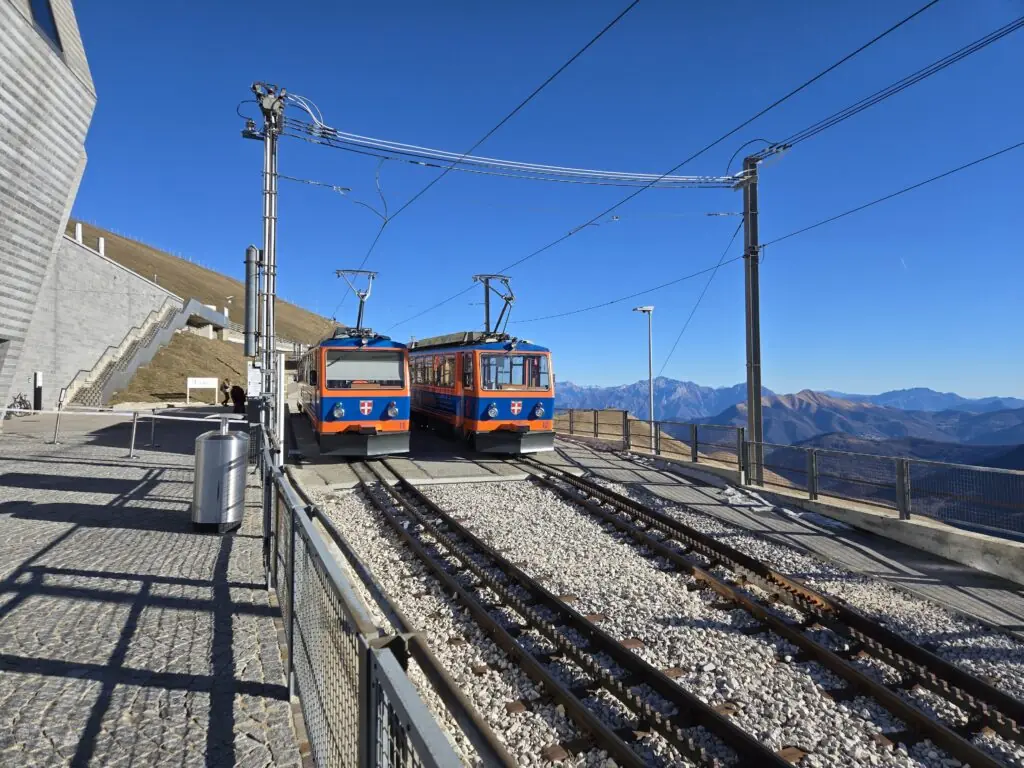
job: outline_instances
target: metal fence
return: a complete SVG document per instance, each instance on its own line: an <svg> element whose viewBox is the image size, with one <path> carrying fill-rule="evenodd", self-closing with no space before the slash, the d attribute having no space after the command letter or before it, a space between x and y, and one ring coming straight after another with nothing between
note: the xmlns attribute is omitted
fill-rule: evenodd
<svg viewBox="0 0 1024 768"><path fill-rule="evenodd" d="M290 692L298 694L314 760L322 768L367 766L371 768L455 766L462 765L435 720L426 709L383 633L374 625L364 603L329 551L326 540L314 525L308 508L279 466L274 466L272 446L259 430L260 453L257 469L263 487L264 559L269 585L276 590L286 632Z"/></svg>
<svg viewBox="0 0 1024 768"><path fill-rule="evenodd" d="M1024 536L1024 472L854 452L745 441L743 427L659 421L653 423L632 418L626 411L568 409L555 412L555 430L560 434L599 439L641 454L648 453L674 460L708 464L738 472L740 482L799 493L814 501L821 496L870 504L897 510L904 520L915 514L999 535Z"/></svg>
<svg viewBox="0 0 1024 768"><path fill-rule="evenodd" d="M914 513L957 525L991 531L997 534L1024 535L1024 472L1019 471L879 455L782 445L762 444L763 459L761 465L764 485L798 490L806 493L810 500L824 496L883 506L897 510L905 520ZM757 462L754 444L747 444L752 477Z"/></svg>
<svg viewBox="0 0 1024 768"><path fill-rule="evenodd" d="M744 457L744 429L731 426L662 421L650 422L634 418L625 410L612 409L602 410L566 409L555 412L555 430L560 434L597 439L618 443L620 448L682 461L715 463L742 472Z"/></svg>

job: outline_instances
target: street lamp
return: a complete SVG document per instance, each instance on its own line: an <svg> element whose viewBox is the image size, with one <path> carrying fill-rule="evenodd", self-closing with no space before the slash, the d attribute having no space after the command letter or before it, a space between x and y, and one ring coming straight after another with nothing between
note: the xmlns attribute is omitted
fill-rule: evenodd
<svg viewBox="0 0 1024 768"><path fill-rule="evenodd" d="M652 453L655 451L655 437L654 424L655 420L654 405L653 359L653 345L652 320L654 305L646 305L633 308L633 312L638 312L645 313L648 317L649 387L649 412L650 446Z"/></svg>

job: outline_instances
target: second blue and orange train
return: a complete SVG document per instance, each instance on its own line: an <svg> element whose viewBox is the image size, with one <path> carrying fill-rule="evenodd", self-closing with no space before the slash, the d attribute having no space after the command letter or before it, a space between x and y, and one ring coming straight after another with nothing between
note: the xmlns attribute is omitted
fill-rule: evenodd
<svg viewBox="0 0 1024 768"><path fill-rule="evenodd" d="M310 349L303 357L298 370L300 407L309 419L323 455L370 456L409 452L410 422L453 435L480 452L516 454L553 450L554 379L550 349L506 335L467 332L417 341L410 347L377 334L343 329Z"/></svg>

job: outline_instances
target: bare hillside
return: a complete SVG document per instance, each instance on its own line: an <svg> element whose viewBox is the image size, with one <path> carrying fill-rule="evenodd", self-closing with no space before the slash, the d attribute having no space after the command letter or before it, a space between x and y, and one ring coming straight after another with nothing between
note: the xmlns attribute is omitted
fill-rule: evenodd
<svg viewBox="0 0 1024 768"><path fill-rule="evenodd" d="M158 351L152 360L138 370L126 388L115 393L111 399L111 404L127 402L143 402L164 403L185 400L186 377L216 377L219 381L228 378L233 383L245 386L246 363L241 345L223 341L206 339L190 333L177 333L167 345ZM217 390L197 390L192 393L194 399L210 402L220 396Z"/></svg>
<svg viewBox="0 0 1024 768"><path fill-rule="evenodd" d="M83 239L86 245L95 248L99 236L105 237L105 255L120 264L185 299L196 298L219 309L227 305L227 296L233 297L230 309L233 321L243 322L244 286L241 281L203 267L136 241L83 222ZM276 306L277 335L282 338L305 343L314 343L330 333L335 325L332 321L290 303L278 299ZM244 274L243 253L238 252L238 273ZM68 222L68 234L73 236L75 221Z"/></svg>

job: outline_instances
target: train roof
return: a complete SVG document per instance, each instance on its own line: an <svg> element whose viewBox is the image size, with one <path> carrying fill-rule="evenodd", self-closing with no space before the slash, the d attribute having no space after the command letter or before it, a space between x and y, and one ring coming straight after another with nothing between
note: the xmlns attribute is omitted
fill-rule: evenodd
<svg viewBox="0 0 1024 768"><path fill-rule="evenodd" d="M369 329L362 329L344 328L338 327L332 335L324 338L314 346L321 347L339 348L354 347L392 348L405 349L405 344L393 340L389 337L376 333Z"/></svg>
<svg viewBox="0 0 1024 768"><path fill-rule="evenodd" d="M479 331L465 331L456 333L427 338L411 342L409 346L411 351L451 348L504 351L513 351L548 352L548 348L535 344L528 340L517 338L507 334L486 333Z"/></svg>

